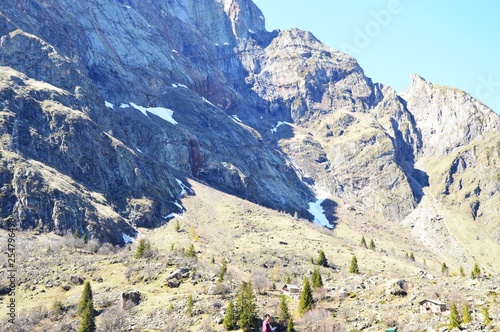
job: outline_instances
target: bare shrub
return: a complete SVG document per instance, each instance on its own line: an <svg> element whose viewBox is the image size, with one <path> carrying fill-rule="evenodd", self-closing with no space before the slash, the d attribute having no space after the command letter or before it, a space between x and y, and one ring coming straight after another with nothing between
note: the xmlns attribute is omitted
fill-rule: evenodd
<svg viewBox="0 0 500 332"><path fill-rule="evenodd" d="M339 329L333 318L333 316L331 312L324 308L316 308L309 311L304 315L303 320L305 324L309 329L310 331L327 332L331 331L333 332L340 331L344 331L343 329Z"/></svg>
<svg viewBox="0 0 500 332"><path fill-rule="evenodd" d="M110 255L115 253L115 249L112 244L105 242L107 243L102 244L99 248L98 253L102 255Z"/></svg>
<svg viewBox="0 0 500 332"><path fill-rule="evenodd" d="M109 309L105 311L100 316L99 329L104 332L118 332L126 330L126 323L124 311L119 308L115 307Z"/></svg>
<svg viewBox="0 0 500 332"><path fill-rule="evenodd" d="M267 272L266 270L262 268L258 268L253 271L251 276L252 284L259 294L262 294L263 292L269 284L267 276Z"/></svg>
<svg viewBox="0 0 500 332"><path fill-rule="evenodd" d="M212 332L214 331L210 318L209 319L208 317L203 320L201 325L202 329L203 332Z"/></svg>
<svg viewBox="0 0 500 332"><path fill-rule="evenodd" d="M324 299L327 293L327 289L325 287L321 287L314 290L313 295L314 299L316 302L320 302L323 298Z"/></svg>

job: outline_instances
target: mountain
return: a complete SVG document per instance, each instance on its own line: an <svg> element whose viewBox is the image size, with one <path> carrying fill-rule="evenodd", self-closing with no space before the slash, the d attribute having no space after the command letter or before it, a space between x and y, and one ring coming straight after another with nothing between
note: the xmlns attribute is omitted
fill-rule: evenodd
<svg viewBox="0 0 500 332"><path fill-rule="evenodd" d="M270 208L313 221L316 216L311 206L320 202L330 228L343 222L338 208L342 205L367 216L373 213L389 227L407 226L413 235L437 254L470 268L477 261L490 272L500 272L499 181L499 115L465 92L427 82L415 74L409 87L399 95L391 87L368 79L355 59L321 43L312 33L296 29L267 31L262 13L251 0L220 0L116 1L90 0L82 3L67 0L5 1L0 4L0 100L1 162L0 215L20 228L60 234L73 233L121 245L141 227L156 228L183 211L182 197L190 194L187 179L194 179L208 186Z"/></svg>

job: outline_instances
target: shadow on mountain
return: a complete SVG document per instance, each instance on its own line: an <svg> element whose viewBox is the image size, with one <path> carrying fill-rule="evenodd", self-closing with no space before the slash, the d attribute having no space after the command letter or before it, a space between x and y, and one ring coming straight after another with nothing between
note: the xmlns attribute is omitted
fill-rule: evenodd
<svg viewBox="0 0 500 332"><path fill-rule="evenodd" d="M338 204L334 201L330 199L325 199L321 204L324 210L324 213L327 219L331 226L327 227L331 229L332 229L336 227L338 218L336 215L336 209L338 208Z"/></svg>

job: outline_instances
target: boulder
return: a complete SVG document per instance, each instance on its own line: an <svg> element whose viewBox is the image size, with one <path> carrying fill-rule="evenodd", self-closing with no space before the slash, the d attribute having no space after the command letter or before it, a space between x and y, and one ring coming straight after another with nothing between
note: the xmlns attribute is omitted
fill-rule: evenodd
<svg viewBox="0 0 500 332"><path fill-rule="evenodd" d="M402 296L406 296L407 294L407 290L408 286L406 281L401 279L392 279L387 282L386 287L386 294L389 295Z"/></svg>
<svg viewBox="0 0 500 332"><path fill-rule="evenodd" d="M121 308L124 309L129 308L133 306L135 306L139 304L141 300L141 296L140 292L133 290L135 291L131 291L123 292L121 295Z"/></svg>

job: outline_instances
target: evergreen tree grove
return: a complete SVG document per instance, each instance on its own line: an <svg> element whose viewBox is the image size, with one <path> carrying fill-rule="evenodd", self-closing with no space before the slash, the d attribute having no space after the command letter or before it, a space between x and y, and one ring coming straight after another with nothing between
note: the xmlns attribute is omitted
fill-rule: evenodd
<svg viewBox="0 0 500 332"><path fill-rule="evenodd" d="M299 306L299 311L301 315L308 311L313 307L314 301L310 284L309 280L306 276L303 281L302 292L300 297Z"/></svg>

